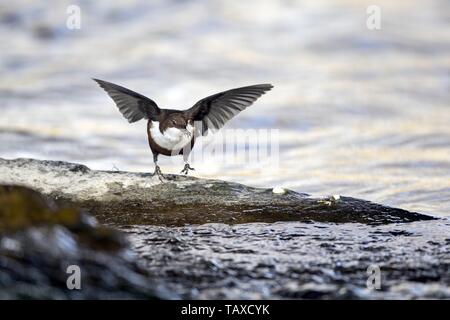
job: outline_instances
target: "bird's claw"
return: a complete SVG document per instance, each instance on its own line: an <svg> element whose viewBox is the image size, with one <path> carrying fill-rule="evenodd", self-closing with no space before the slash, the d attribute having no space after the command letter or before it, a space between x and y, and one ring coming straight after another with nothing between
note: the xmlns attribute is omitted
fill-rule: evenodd
<svg viewBox="0 0 450 320"><path fill-rule="evenodd" d="M165 182L163 178L164 178L164 177L159 166L156 166L155 169L154 174L153 172L152 177L156 175L157 175L159 179L161 182Z"/></svg>
<svg viewBox="0 0 450 320"><path fill-rule="evenodd" d="M194 168L190 167L190 165L186 163L183 169L180 173L183 173L187 175L189 171L190 170L195 170Z"/></svg>

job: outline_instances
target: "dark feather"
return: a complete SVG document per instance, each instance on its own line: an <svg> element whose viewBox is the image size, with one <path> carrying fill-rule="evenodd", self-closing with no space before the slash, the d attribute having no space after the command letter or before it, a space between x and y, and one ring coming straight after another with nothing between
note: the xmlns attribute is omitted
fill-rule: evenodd
<svg viewBox="0 0 450 320"><path fill-rule="evenodd" d="M158 121L158 117L161 111L154 101L140 94L115 84L105 81L97 79L92 79L95 81L102 87L113 100L124 117L131 123L135 122L144 118Z"/></svg>
<svg viewBox="0 0 450 320"><path fill-rule="evenodd" d="M223 125L237 114L249 106L254 102L262 95L274 87L270 84L261 84L233 89L215 94L200 100L191 108L185 111L190 119L194 121L201 121L202 127L202 134L205 135L208 130L217 130L224 126Z"/></svg>

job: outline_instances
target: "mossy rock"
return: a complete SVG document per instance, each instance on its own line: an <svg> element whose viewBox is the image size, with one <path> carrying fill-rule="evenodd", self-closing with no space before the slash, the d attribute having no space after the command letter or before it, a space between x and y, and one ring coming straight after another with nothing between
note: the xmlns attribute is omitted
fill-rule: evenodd
<svg viewBox="0 0 450 320"><path fill-rule="evenodd" d="M38 225L51 225L60 224L67 227L73 227L81 223L81 216L79 211L73 208L58 208L53 201L45 198L39 193L26 187L9 185L2 185L0 188L0 232L10 232L19 230Z"/></svg>
<svg viewBox="0 0 450 320"><path fill-rule="evenodd" d="M38 192L22 186L0 185L0 299L98 299L137 298L144 299L164 297L171 297L170 294L154 290L151 277L138 263L134 255L130 255L131 249L125 235L121 232L112 228L99 225L94 218L74 207L59 208L53 201L46 198ZM82 288L78 290L70 290L66 283L68 275L66 269L70 264L79 266L82 276Z"/></svg>

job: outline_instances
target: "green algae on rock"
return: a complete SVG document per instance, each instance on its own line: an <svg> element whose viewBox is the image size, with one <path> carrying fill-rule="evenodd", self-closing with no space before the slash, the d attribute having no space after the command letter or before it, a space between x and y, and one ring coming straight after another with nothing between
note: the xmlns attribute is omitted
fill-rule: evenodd
<svg viewBox="0 0 450 320"><path fill-rule="evenodd" d="M450 299L450 219L436 220L374 226L356 223L346 224L286 222L241 224L237 225L215 224L194 225L178 227L152 226L129 226L121 228L129 234L130 240L146 267L158 281L179 294L184 299L396 299ZM380 291L367 285L372 268L380 268Z"/></svg>
<svg viewBox="0 0 450 320"><path fill-rule="evenodd" d="M0 232L12 232L25 229L25 228L42 225L49 226L60 224L71 229L77 225L83 225L82 218L82 214L77 210L73 208L58 208L54 202L44 198L37 192L31 189L25 187L9 185L0 185Z"/></svg>
<svg viewBox="0 0 450 320"><path fill-rule="evenodd" d="M119 225L130 224L145 224L175 226L190 224L217 223L237 224L241 223L289 221L347 223L356 222L375 225L435 219L430 216L390 207L355 198L340 196L334 196L327 198L315 198L286 189L281 193L268 189L251 187L236 183L176 175L165 175L166 179L165 183L147 173L140 173L91 170L83 165L58 161L45 161L29 159L0 160L0 183L21 184L29 186L56 200L60 203L80 206L95 215L100 221Z"/></svg>
<svg viewBox="0 0 450 320"><path fill-rule="evenodd" d="M98 225L94 219L85 213L73 208L60 208L53 202L45 198L37 192L26 187L6 185L0 187L0 299L73 299L148 298L171 297L168 293L154 289L151 278L137 263L124 234L111 228ZM73 265L78 266L81 271L81 290L69 290L66 282L68 278L67 267Z"/></svg>

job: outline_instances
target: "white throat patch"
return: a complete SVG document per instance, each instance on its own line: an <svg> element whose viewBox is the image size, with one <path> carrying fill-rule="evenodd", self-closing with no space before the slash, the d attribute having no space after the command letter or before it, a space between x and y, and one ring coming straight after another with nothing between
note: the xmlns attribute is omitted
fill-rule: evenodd
<svg viewBox="0 0 450 320"><path fill-rule="evenodd" d="M192 125L188 124L186 128L187 131L176 128L167 128L162 134L159 128L159 121L152 121L150 128L150 134L154 141L160 146L166 149L171 150L179 150L191 142L193 136L194 128Z"/></svg>

